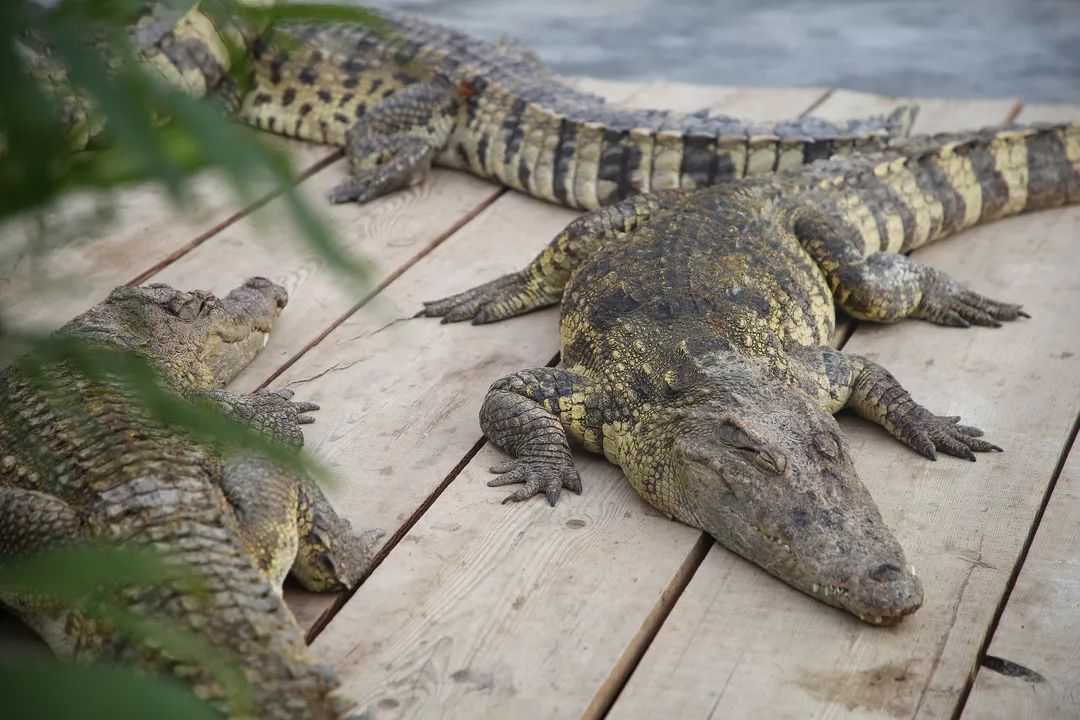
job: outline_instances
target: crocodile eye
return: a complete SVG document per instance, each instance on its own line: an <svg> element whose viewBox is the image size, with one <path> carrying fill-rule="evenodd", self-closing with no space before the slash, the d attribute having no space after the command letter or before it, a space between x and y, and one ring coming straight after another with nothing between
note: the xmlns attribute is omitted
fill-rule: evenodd
<svg viewBox="0 0 1080 720"><path fill-rule="evenodd" d="M172 315L182 320L189 321L194 320L200 312L201 299L188 293L182 293L171 297L160 304L163 309Z"/></svg>
<svg viewBox="0 0 1080 720"><path fill-rule="evenodd" d="M755 464L768 472L778 475L782 475L786 469L787 459L783 453L776 450L766 448L758 451L755 457Z"/></svg>
<svg viewBox="0 0 1080 720"><path fill-rule="evenodd" d="M839 447L840 447L838 439L826 431L813 434L813 442L816 448L826 457L830 459L834 459L838 457L840 452Z"/></svg>
<svg viewBox="0 0 1080 720"><path fill-rule="evenodd" d="M337 576L337 567L331 554L327 552L321 552L318 557L318 561L321 567L329 574L335 577Z"/></svg>
<svg viewBox="0 0 1080 720"><path fill-rule="evenodd" d="M760 450L760 446L733 418L724 418L716 432L717 438L720 442L742 452L757 454Z"/></svg>

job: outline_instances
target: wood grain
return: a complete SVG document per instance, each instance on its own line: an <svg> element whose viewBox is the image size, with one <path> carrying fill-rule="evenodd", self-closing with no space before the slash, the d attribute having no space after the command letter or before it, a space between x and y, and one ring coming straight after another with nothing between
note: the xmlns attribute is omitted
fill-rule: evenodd
<svg viewBox="0 0 1080 720"><path fill-rule="evenodd" d="M213 173L205 173L192 181L190 197L184 207L176 207L166 193L149 183L121 190L112 196L112 218L99 217L107 198L89 193L78 193L62 198L55 206L43 211L48 227L45 252L33 253L28 247L38 231L37 219L30 216L14 219L0 226L0 314L11 327L28 330L50 331L105 297L114 287L131 281L149 269L209 235L245 212L229 184ZM305 144L278 138L269 138L269 145L287 153L301 176L337 152L336 148ZM257 195L263 200L273 192L269 186Z"/></svg>
<svg viewBox="0 0 1080 720"><path fill-rule="evenodd" d="M335 233L344 249L367 266L364 281L358 283L334 268L303 239L287 217L283 202L277 200L224 230L150 279L183 287L194 285L224 292L251 275L263 275L287 287L290 302L275 326L269 345L231 385L237 389L254 389L361 301L424 254L469 215L499 195L501 188L472 176L437 168L423 183L363 205L327 206L325 194L345 177L345 162L340 160L303 181L298 187Z"/></svg>
<svg viewBox="0 0 1080 720"><path fill-rule="evenodd" d="M1074 443L1072 452L1058 480L1018 579L987 651L988 655L1017 665L1019 672L1010 675L986 666L980 667L962 717L966 720L1003 719L1062 720L1080 717L1080 523L1080 456ZM1080 369L1073 367L1073 379L1080 377ZM1037 679L1023 670L1037 674Z"/></svg>

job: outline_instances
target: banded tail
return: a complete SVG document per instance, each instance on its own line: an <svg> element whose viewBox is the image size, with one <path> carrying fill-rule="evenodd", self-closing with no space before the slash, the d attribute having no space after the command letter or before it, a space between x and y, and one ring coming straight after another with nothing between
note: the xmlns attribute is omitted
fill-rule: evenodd
<svg viewBox="0 0 1080 720"><path fill-rule="evenodd" d="M694 189L744 177L791 169L837 154L885 148L891 139L908 135L917 112L916 105L901 106L889 115L833 123L816 117L753 125L725 116L687 115L661 110L634 111L600 104L557 111L523 100L483 99L458 126L440 162L491 177L535 197L581 209L592 209L641 193L673 188Z"/></svg>
<svg viewBox="0 0 1080 720"><path fill-rule="evenodd" d="M1036 209L1080 203L1080 121L1070 123L990 128L971 133L915 137L893 142L887 152L861 157L840 158L821 164L809 172L811 201L829 209L832 216L841 219L862 237L862 256L878 252L907 252L977 224Z"/></svg>

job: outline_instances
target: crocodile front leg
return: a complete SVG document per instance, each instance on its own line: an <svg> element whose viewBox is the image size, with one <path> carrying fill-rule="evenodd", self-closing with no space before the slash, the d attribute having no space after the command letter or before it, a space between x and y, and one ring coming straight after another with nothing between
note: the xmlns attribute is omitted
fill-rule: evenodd
<svg viewBox="0 0 1080 720"><path fill-rule="evenodd" d="M472 289L440 300L425 302L418 316L443 317L443 322L454 322L471 319L474 324L495 322L558 303L573 271L604 243L618 240L660 211L674 203L680 197L677 193L666 191L657 193L633 196L618 203L586 213L575 219L532 261L521 271L508 274Z"/></svg>
<svg viewBox="0 0 1080 720"><path fill-rule="evenodd" d="M350 522L338 515L318 486L305 478L300 482L298 511L299 547L291 572L305 589L315 592L331 592L344 590L355 586L369 569L378 540L386 533L380 529L370 529L358 534L353 531Z"/></svg>
<svg viewBox="0 0 1080 720"><path fill-rule="evenodd" d="M365 572L370 562L372 545L382 532L372 531L358 535L353 532L349 522L339 517L316 484L303 474L260 456L247 454L228 458L218 482L235 513L244 539L257 563L278 588L290 570L306 589L318 592L340 591L353 586Z"/></svg>
<svg viewBox="0 0 1080 720"><path fill-rule="evenodd" d="M220 389L198 390L193 393L195 398L210 402L232 419L242 423L272 440L294 448L302 448L304 441L301 425L313 423L314 419L309 413L319 409L318 404L301 401L293 401L294 391L285 388L276 390L263 389L251 394L237 393Z"/></svg>
<svg viewBox="0 0 1080 720"><path fill-rule="evenodd" d="M937 460L937 450L975 462L974 452L1002 451L1001 447L981 439L983 432L977 428L959 424L960 416L937 416L915 401L910 394L888 370L866 357L848 354L826 347L806 349L798 354L808 370L807 388L816 385L826 391L819 395L825 408L833 413L849 407L863 417L881 426L903 443L932 460Z"/></svg>
<svg viewBox="0 0 1080 720"><path fill-rule="evenodd" d="M392 95L356 122L347 135L346 150L351 165L351 176L329 192L330 202L337 203L354 201L362 203L423 180L437 155L446 147L453 130L461 98L457 89L445 80L437 79L430 82L411 85Z"/></svg>
<svg viewBox="0 0 1080 720"><path fill-rule="evenodd" d="M489 390L480 412L480 424L486 436L516 459L491 469L501 475L487 483L493 487L519 483L524 485L507 497L503 502L522 501L542 492L553 507L556 503L563 487L580 494L581 482L573 462L568 436L580 442L588 450L599 453L603 448L603 426L618 415L616 404L602 386L590 379L561 368L537 368L518 372L496 381Z"/></svg>

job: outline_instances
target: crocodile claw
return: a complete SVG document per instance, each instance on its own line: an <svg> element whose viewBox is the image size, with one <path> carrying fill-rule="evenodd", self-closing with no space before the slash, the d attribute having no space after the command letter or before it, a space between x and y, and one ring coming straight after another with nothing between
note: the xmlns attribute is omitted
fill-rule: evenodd
<svg viewBox="0 0 1080 720"><path fill-rule="evenodd" d="M471 320L473 324L485 324L513 317L557 302L559 298L551 298L537 281L521 272L507 274L474 288L440 300L424 302L424 307L416 316L441 317L443 323Z"/></svg>
<svg viewBox="0 0 1080 720"><path fill-rule="evenodd" d="M943 272L925 267L922 282L923 295L915 314L919 318L941 325L965 328L975 325L1000 328L1002 321L1011 321L1021 317L1031 317L1021 309L1021 305L996 301L966 288Z"/></svg>
<svg viewBox="0 0 1080 720"><path fill-rule="evenodd" d="M500 474L486 483L490 487L499 487L519 483L523 485L505 498L503 504L526 500L538 494L544 493L550 506L555 507L563 488L579 494L582 489L580 477L571 461L538 460L523 458L522 459L505 462L491 468L491 471Z"/></svg>
<svg viewBox="0 0 1080 720"><path fill-rule="evenodd" d="M931 460L936 460L938 450L950 455L976 462L975 452L1001 452L1002 448L980 438L984 433L978 428L959 424L959 416L937 416L919 405L904 416L899 428L908 445Z"/></svg>

